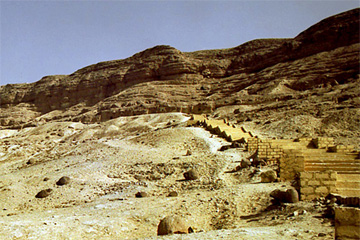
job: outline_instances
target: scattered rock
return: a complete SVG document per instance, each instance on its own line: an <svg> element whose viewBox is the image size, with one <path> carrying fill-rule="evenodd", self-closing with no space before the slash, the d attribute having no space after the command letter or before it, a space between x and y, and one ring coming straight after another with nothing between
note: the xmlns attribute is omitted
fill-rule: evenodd
<svg viewBox="0 0 360 240"><path fill-rule="evenodd" d="M137 192L135 195L135 197L140 198L146 197L149 195L145 192Z"/></svg>
<svg viewBox="0 0 360 240"><path fill-rule="evenodd" d="M291 203L295 203L299 202L299 197L298 193L295 189L291 188L292 189L287 189L286 192L286 196L285 194L286 200L286 202Z"/></svg>
<svg viewBox="0 0 360 240"><path fill-rule="evenodd" d="M178 195L179 194L175 191L173 191L169 193L168 196L169 197L177 197Z"/></svg>
<svg viewBox="0 0 360 240"><path fill-rule="evenodd" d="M224 151L229 149L232 147L229 145L224 145L223 147L222 145L218 151Z"/></svg>
<svg viewBox="0 0 360 240"><path fill-rule="evenodd" d="M197 171L193 169L192 169L188 171L183 174L183 175L186 180L197 180L199 177L199 175Z"/></svg>
<svg viewBox="0 0 360 240"><path fill-rule="evenodd" d="M160 235L180 234L185 234L189 233L189 227L186 221L182 218L178 216L168 216L163 219L160 222L158 226L157 234Z"/></svg>
<svg viewBox="0 0 360 240"><path fill-rule="evenodd" d="M68 184L70 181L70 177L64 176L60 178L56 183L56 185L59 185L60 186Z"/></svg>
<svg viewBox="0 0 360 240"><path fill-rule="evenodd" d="M184 155L187 156L191 156L192 154L190 150L187 150L186 154Z"/></svg>
<svg viewBox="0 0 360 240"><path fill-rule="evenodd" d="M46 176L43 180L43 181L47 181L51 179L47 177Z"/></svg>
<svg viewBox="0 0 360 240"><path fill-rule="evenodd" d="M252 164L250 160L244 159L242 161L241 159L240 167L243 168L247 168L251 166Z"/></svg>
<svg viewBox="0 0 360 240"><path fill-rule="evenodd" d="M263 183L271 183L276 181L277 177L277 176L276 172L272 170L267 170L269 171L261 172L260 175L262 184Z"/></svg>
<svg viewBox="0 0 360 240"><path fill-rule="evenodd" d="M25 163L29 165L36 163L34 162L36 162L35 159L30 159Z"/></svg>
<svg viewBox="0 0 360 240"><path fill-rule="evenodd" d="M38 198L44 198L50 195L51 194L53 190L49 188L50 189L43 190L38 193L35 197Z"/></svg>
<svg viewBox="0 0 360 240"><path fill-rule="evenodd" d="M299 200L298 192L294 189L290 189L284 190L276 189L270 193L270 196L274 198L277 202L282 203L297 203Z"/></svg>

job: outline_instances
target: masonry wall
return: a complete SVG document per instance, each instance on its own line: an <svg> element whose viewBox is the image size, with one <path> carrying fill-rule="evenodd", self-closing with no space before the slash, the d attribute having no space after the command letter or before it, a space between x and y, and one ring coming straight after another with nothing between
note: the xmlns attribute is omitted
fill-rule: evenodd
<svg viewBox="0 0 360 240"><path fill-rule="evenodd" d="M284 150L284 153L282 158L280 162L280 177L281 181L285 181L290 180L288 181L296 180L298 173L304 171L304 157L299 150L294 150L290 149L292 150Z"/></svg>
<svg viewBox="0 0 360 240"><path fill-rule="evenodd" d="M360 210L359 208L349 207L338 207L336 208L335 209L335 239L360 239Z"/></svg>
<svg viewBox="0 0 360 240"><path fill-rule="evenodd" d="M326 197L330 193L336 193L336 189L337 173L333 171L323 171L319 172L300 172L300 200L313 200L319 197Z"/></svg>
<svg viewBox="0 0 360 240"><path fill-rule="evenodd" d="M279 159L281 158L283 154L283 150L280 146L276 145L270 140L262 140L262 141L258 143L258 157L261 159Z"/></svg>
<svg viewBox="0 0 360 240"><path fill-rule="evenodd" d="M249 138L248 140L247 149L250 153L254 153L256 152L258 148L259 138Z"/></svg>
<svg viewBox="0 0 360 240"><path fill-rule="evenodd" d="M326 148L333 147L335 146L334 142L334 138L321 137L313 139L313 144L314 144L316 148Z"/></svg>
<svg viewBox="0 0 360 240"><path fill-rule="evenodd" d="M345 153L349 153L353 152L355 148L354 149L354 145L336 145L338 146L330 147L329 146L329 150L330 152Z"/></svg>
<svg viewBox="0 0 360 240"><path fill-rule="evenodd" d="M271 160L272 159L279 159L282 157L283 153L283 149L282 149L281 145L276 144L276 140L268 139L249 138L248 141L248 150L250 153L254 153L257 151L258 155L258 158L263 159Z"/></svg>

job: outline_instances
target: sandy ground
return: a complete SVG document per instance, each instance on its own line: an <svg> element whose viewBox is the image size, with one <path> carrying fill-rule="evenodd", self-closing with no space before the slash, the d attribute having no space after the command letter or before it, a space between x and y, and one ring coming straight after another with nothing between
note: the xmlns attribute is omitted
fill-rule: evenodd
<svg viewBox="0 0 360 240"><path fill-rule="evenodd" d="M241 149L218 150L221 146L230 144L200 128L186 127L188 116L178 113L168 113L119 118L104 123L87 125L79 123L50 122L37 127L14 131L0 130L0 239L315 239L333 239L334 231L331 221L320 217L325 209L317 202L301 202L271 208L270 192L276 189L290 188L290 183L285 182L269 183L259 183L258 173L252 168L241 171L230 171L236 168L241 160L250 156ZM161 219L170 215L178 215L183 217L195 232L187 235L157 236L157 227ZM190 169L196 169L201 177L197 180L184 181L183 173ZM53 190L47 198L35 198L37 192L49 188ZM69 184L60 186L55 183L63 176L71 177ZM149 196L136 199L135 194L140 191L146 192ZM176 191L178 196L169 198L168 193Z"/></svg>

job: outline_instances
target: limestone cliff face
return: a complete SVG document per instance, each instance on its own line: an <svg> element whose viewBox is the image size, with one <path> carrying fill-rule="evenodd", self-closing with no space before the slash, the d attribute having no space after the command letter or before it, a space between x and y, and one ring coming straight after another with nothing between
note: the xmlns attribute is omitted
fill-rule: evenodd
<svg viewBox="0 0 360 240"><path fill-rule="evenodd" d="M262 39L251 41L234 48L227 49L199 51L186 53L169 46L157 46L134 55L128 59L103 62L82 68L70 75L47 76L32 84L21 84L0 86L0 126L17 127L35 124L42 119L46 121L55 120L67 120L89 122L102 121L121 116L148 113L176 111L199 113L210 113L220 107L239 104L258 104L295 99L302 99L314 93L318 94L320 88L325 99L338 99L349 107L358 107L359 97L359 65L359 8L327 18L316 24L292 39ZM336 89L331 88L339 85L343 86Z"/></svg>

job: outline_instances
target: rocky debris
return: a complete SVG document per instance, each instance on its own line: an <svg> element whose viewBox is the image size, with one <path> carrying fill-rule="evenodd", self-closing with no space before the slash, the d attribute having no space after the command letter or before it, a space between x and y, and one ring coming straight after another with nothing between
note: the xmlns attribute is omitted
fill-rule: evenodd
<svg viewBox="0 0 360 240"><path fill-rule="evenodd" d="M283 190L277 189L271 192L270 195L274 199L276 203L295 203L299 202L299 197L298 193L295 189L291 188L289 189Z"/></svg>
<svg viewBox="0 0 360 240"><path fill-rule="evenodd" d="M252 162L250 160L246 159L242 159L240 163L240 168L249 168L252 164Z"/></svg>
<svg viewBox="0 0 360 240"><path fill-rule="evenodd" d="M166 196L171 197L177 197L178 196L178 192L174 191L172 191Z"/></svg>
<svg viewBox="0 0 360 240"><path fill-rule="evenodd" d="M143 198L148 196L148 193L144 192L140 191L142 192L137 192L135 195L136 198Z"/></svg>
<svg viewBox="0 0 360 240"><path fill-rule="evenodd" d="M188 149L185 155L186 156L191 156L192 154L193 153L189 150Z"/></svg>
<svg viewBox="0 0 360 240"><path fill-rule="evenodd" d="M303 209L304 210L298 210L293 212L292 216L296 217L302 215L306 214L307 212L307 211Z"/></svg>
<svg viewBox="0 0 360 240"><path fill-rule="evenodd" d="M194 169L192 169L188 171L183 174L183 175L186 181L187 180L195 180L199 179L199 173Z"/></svg>
<svg viewBox="0 0 360 240"><path fill-rule="evenodd" d="M276 181L277 179L277 173L273 170L266 170L268 171L261 172L259 176L260 176L261 180L260 182L263 183L271 183Z"/></svg>
<svg viewBox="0 0 360 240"><path fill-rule="evenodd" d="M26 163L26 164L31 165L35 163L36 162L35 159L29 159Z"/></svg>
<svg viewBox="0 0 360 240"><path fill-rule="evenodd" d="M163 219L160 222L158 226L157 234L160 235L182 234L185 234L189 233L189 229L190 227L187 223L187 221L182 218L178 216L168 216Z"/></svg>
<svg viewBox="0 0 360 240"><path fill-rule="evenodd" d="M327 203L337 203L335 204L351 207L359 207L360 209L360 197L354 197L342 196L338 194L332 194L332 193L325 197L326 204Z"/></svg>
<svg viewBox="0 0 360 240"><path fill-rule="evenodd" d="M61 186L66 185L70 183L70 177L64 176L60 178L56 183L56 185Z"/></svg>
<svg viewBox="0 0 360 240"><path fill-rule="evenodd" d="M50 189L42 190L38 193L37 193L35 197L38 198L43 198L47 197L51 194L53 190L49 188Z"/></svg>

